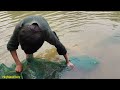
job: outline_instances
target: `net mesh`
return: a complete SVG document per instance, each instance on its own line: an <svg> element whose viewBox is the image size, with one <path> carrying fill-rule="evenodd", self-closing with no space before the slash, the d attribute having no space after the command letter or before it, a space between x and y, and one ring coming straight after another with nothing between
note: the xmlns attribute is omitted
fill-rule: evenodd
<svg viewBox="0 0 120 90"><path fill-rule="evenodd" d="M0 79L59 79L64 76L65 73L71 70L70 68L66 67L66 65L65 60L60 62L50 61L45 59L35 58L29 58L28 60L24 60L22 61L23 67L23 71L20 73L16 73L15 70L16 65L14 64L11 65L11 67L8 67L4 64L0 64ZM99 63L98 60L92 57L86 56L82 56L78 57L70 57L71 62L75 65L75 67L79 70L89 71L94 70L94 69L98 64Z"/></svg>

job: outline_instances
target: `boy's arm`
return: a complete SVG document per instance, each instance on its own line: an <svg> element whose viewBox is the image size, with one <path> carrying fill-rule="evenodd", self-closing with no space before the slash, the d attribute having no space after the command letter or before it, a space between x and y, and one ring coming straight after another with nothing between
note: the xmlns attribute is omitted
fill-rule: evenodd
<svg viewBox="0 0 120 90"><path fill-rule="evenodd" d="M11 37L7 44L7 48L10 52L11 51L18 49L19 44L18 39L19 30L19 26L17 25L15 28Z"/></svg>
<svg viewBox="0 0 120 90"><path fill-rule="evenodd" d="M51 44L55 46L57 49L58 54L60 55L64 55L68 52L67 51L60 41L59 40L57 36L56 34L55 36L55 34L51 29L48 23L44 17L41 17L42 19L41 18L42 22L40 22L42 27L41 28L43 31L45 41L46 41Z"/></svg>
<svg viewBox="0 0 120 90"><path fill-rule="evenodd" d="M19 59L17 53L15 49L14 51L10 51L11 54L16 64L16 70L15 68L16 72L21 72L22 70L22 64Z"/></svg>
<svg viewBox="0 0 120 90"><path fill-rule="evenodd" d="M45 35L45 41L46 41L52 45L54 45L57 49L58 54L61 55L65 55L67 52L66 48L64 46L56 36L53 32L54 31L49 30L47 32L46 30L44 37Z"/></svg>
<svg viewBox="0 0 120 90"><path fill-rule="evenodd" d="M59 41L58 37L55 35L51 29L47 30L46 31L44 37L45 35L45 41L46 41L51 44L55 46L57 49L57 51L59 55L63 55L66 61L67 66L73 67L73 65L68 58L67 51L63 44Z"/></svg>
<svg viewBox="0 0 120 90"><path fill-rule="evenodd" d="M16 51L18 48L19 44L18 39L19 28L18 24L15 28L15 29L12 36L11 37L7 45L7 48L10 52L16 64L16 70L17 72L21 72L22 70L22 65L19 59Z"/></svg>
<svg viewBox="0 0 120 90"><path fill-rule="evenodd" d="M67 51L63 44L60 42L58 38L55 34L55 32L54 34L50 27L48 23L44 17L42 17L41 21L40 19L41 26L41 30L42 28L44 32L44 36L45 40L46 41L51 44L55 46L57 49L57 51L59 55L63 55L66 61L68 67L69 66L73 66L73 65L69 60L67 55Z"/></svg>
<svg viewBox="0 0 120 90"><path fill-rule="evenodd" d="M63 44L62 44L53 32L54 31L49 30L48 32L47 30L45 37L45 41L46 41L51 44L55 46L57 49L57 51L59 55L63 55L66 61L67 66L72 67L73 69L74 66L70 61L68 58L67 51Z"/></svg>

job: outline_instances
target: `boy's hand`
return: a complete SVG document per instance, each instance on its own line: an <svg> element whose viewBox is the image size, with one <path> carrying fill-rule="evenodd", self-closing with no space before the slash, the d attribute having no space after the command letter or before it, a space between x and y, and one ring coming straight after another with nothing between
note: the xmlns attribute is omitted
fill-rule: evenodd
<svg viewBox="0 0 120 90"><path fill-rule="evenodd" d="M20 64L16 65L16 69L15 67L16 72L22 72L22 68L23 70L22 65L23 64Z"/></svg>
<svg viewBox="0 0 120 90"><path fill-rule="evenodd" d="M69 61L67 64L68 67L74 68L74 65Z"/></svg>

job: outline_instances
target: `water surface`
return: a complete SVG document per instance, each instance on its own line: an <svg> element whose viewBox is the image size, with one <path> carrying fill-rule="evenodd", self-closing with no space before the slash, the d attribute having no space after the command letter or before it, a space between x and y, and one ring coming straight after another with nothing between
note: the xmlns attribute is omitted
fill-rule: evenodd
<svg viewBox="0 0 120 90"><path fill-rule="evenodd" d="M7 50L6 45L12 34L15 26L17 23L25 17L31 15L41 15L46 18L49 24L53 31L56 31L59 37L61 42L64 44L68 51L68 55L71 56L78 56L85 55L89 56L94 57L98 60L99 60L100 64L95 70L89 73L90 74L81 72L82 75L84 75L84 78L93 78L93 79L97 78L101 79L102 78L120 78L120 69L119 71L120 65L120 54L119 56L120 50L120 12L118 11L105 12L101 11L51 11L0 11L0 63L3 63L9 66L14 63L14 61L11 56L9 52ZM55 47L45 42L43 46L35 53L35 56L38 57L46 58L50 60L54 60L58 61L62 59L63 61L63 56L59 56L56 51ZM21 61L25 59L25 55L19 46L18 51L17 49L18 55ZM75 77L74 74L72 78L81 78L77 72Z"/></svg>

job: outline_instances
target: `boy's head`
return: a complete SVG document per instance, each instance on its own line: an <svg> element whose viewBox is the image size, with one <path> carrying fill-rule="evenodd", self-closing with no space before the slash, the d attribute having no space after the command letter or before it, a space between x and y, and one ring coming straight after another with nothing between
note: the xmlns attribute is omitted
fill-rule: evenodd
<svg viewBox="0 0 120 90"><path fill-rule="evenodd" d="M31 54L37 51L43 43L44 41L44 40L43 36L41 32L42 32L38 25L32 24L34 25L27 25L22 27L19 33L19 38L18 36L19 42L20 44L22 49L24 50L26 54Z"/></svg>

